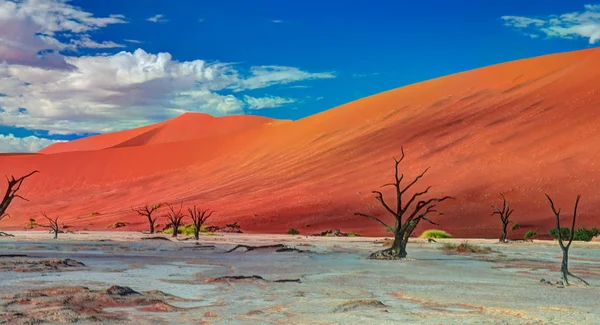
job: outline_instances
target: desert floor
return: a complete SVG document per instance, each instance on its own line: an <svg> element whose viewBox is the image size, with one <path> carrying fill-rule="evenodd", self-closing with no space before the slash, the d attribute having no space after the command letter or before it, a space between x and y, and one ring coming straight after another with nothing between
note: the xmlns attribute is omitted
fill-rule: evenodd
<svg viewBox="0 0 600 325"><path fill-rule="evenodd" d="M143 239L154 236L135 232L97 232L62 234L54 241L47 232L13 232L17 237L0 237L0 323L15 324L78 322L78 323L133 324L600 324L600 242L574 242L570 252L570 271L590 282L590 287L582 286L574 279L568 288L558 284L561 252L556 242L547 241L499 243L493 240L468 239L469 243L492 248L494 252L486 254L458 254L440 249L447 242L461 243L459 239L438 240L437 244L415 239L408 246L409 259L400 261L376 261L367 259L368 253L382 248L381 238L313 237L282 235L219 234L201 237L200 241ZM247 251L243 249L225 253L237 244L256 245L282 244L309 252L288 251L278 252L276 248ZM254 276L263 277L250 279L217 279L224 276Z"/></svg>

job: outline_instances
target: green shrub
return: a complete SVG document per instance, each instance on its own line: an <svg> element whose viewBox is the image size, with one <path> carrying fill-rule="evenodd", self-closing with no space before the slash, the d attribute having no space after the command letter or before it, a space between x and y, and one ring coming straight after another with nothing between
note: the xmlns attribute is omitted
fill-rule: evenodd
<svg viewBox="0 0 600 325"><path fill-rule="evenodd" d="M452 235L444 231L440 230L433 229L431 230L427 230L422 233L419 237L420 238L452 238Z"/></svg>
<svg viewBox="0 0 600 325"><path fill-rule="evenodd" d="M193 236L194 234L194 225L192 224L184 224L186 225L181 225L178 229L178 234L181 234L189 236ZM162 231L163 234L173 234L173 228L169 228Z"/></svg>
<svg viewBox="0 0 600 325"><path fill-rule="evenodd" d="M593 237L597 236L600 232L596 227L590 229L580 228L575 231L573 238L574 241L592 241ZM568 240L570 236L570 228L561 228L561 236L563 240ZM550 235L555 239L558 239L557 232L555 228L549 231Z"/></svg>
<svg viewBox="0 0 600 325"><path fill-rule="evenodd" d="M512 231L513 231L520 228L519 224L516 224L516 223L512 225L510 229Z"/></svg>
<svg viewBox="0 0 600 325"><path fill-rule="evenodd" d="M287 231L287 234L292 235L299 235L300 233L297 229L291 228Z"/></svg>
<svg viewBox="0 0 600 325"><path fill-rule="evenodd" d="M570 236L570 229L565 227L561 227L563 228L560 228L560 234L562 239L564 240L569 238ZM549 230L549 234L555 239L558 239L558 233L556 228L552 228L554 229Z"/></svg>
<svg viewBox="0 0 600 325"><path fill-rule="evenodd" d="M361 237L361 235L357 233L351 232L350 231L347 235L347 237Z"/></svg>
<svg viewBox="0 0 600 325"><path fill-rule="evenodd" d="M531 237L536 236L537 236L537 233L535 231L531 230L529 230L524 236L524 238L525 240L529 240Z"/></svg>

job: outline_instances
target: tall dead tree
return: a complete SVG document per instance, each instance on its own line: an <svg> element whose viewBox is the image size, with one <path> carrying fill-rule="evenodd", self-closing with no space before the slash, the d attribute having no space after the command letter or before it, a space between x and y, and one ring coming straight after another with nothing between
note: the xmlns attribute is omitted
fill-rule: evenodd
<svg viewBox="0 0 600 325"><path fill-rule="evenodd" d="M168 214L167 212L166 218L168 219L169 223L168 225L173 229L173 232L172 237L177 237L179 227L181 226L183 218L186 216L182 212L183 207L183 203L182 202L178 210L175 210L173 206L170 204L166 203L169 209Z"/></svg>
<svg viewBox="0 0 600 325"><path fill-rule="evenodd" d="M569 249L573 240L575 233L575 227L578 204L581 197L578 193L575 203L572 223L570 231L568 243L564 245L560 230L560 213L561 209L559 207L558 211L557 211L552 200L548 194L545 194L550 204L553 213L556 219L556 226L558 237L558 242L563 254L561 265L561 271L564 285L569 286L568 275L583 282L584 284L589 285L586 281L577 276L573 275L568 269L568 257Z"/></svg>
<svg viewBox="0 0 600 325"><path fill-rule="evenodd" d="M50 228L51 228L52 231L54 235L54 239L56 239L58 238L58 234L60 231L60 227L58 223L59 216L53 219L47 216L46 213L42 212L41 215L49 221L49 225L40 225L41 227Z"/></svg>
<svg viewBox="0 0 600 325"><path fill-rule="evenodd" d="M450 196L446 196L439 198L432 198L425 200L420 200L413 206L416 200L430 191L431 186L420 192L415 192L403 205L403 198L407 191L421 179L430 168L426 169L411 182L404 187L401 184L405 175L399 171L399 166L405 156L403 148L401 146L401 159L395 159L395 179L393 183L389 183L382 186L385 187L389 186L395 188L396 200L394 208L390 207L385 201L382 193L378 191L372 191L376 196L375 198L380 202L388 213L392 215L394 222L394 227L390 226L380 219L363 213L355 213L355 215L361 216L376 221L394 234L394 240L391 248L372 253L369 258L376 259L398 259L407 257L406 247L409 238L419 223L424 220L434 225L439 225L426 217L432 213L442 214L435 209L437 203L454 198Z"/></svg>
<svg viewBox="0 0 600 325"><path fill-rule="evenodd" d="M155 211L162 207L162 204L157 204L150 206L151 205L146 205L142 207L136 209L132 208L132 211L136 212L139 215L147 218L149 225L150 229L150 234L154 234L155 232L155 225L156 221L158 218L158 216L153 218L152 215L153 215Z"/></svg>
<svg viewBox="0 0 600 325"><path fill-rule="evenodd" d="M17 179L12 175L10 179L6 176L7 182L7 188L5 193L0 204L0 221L6 217L10 217L10 215L6 212L11 203L14 198L19 198L23 200L28 201L27 199L17 194L21 187L23 181L34 174L40 171L35 170L28 174ZM0 236L9 235L0 231Z"/></svg>
<svg viewBox="0 0 600 325"><path fill-rule="evenodd" d="M501 243L507 242L507 229L509 222L510 224L509 218L511 214L515 211L511 209L507 203L507 201L503 193L499 193L502 197L503 201L503 206L501 210L497 205L492 205L492 207L495 211L491 215L498 214L502 223L502 232L500 237L499 242L503 242Z"/></svg>
<svg viewBox="0 0 600 325"><path fill-rule="evenodd" d="M214 211L210 211L207 209L205 210L198 208L194 205L193 208L188 208L188 212L193 222L194 226L194 234L195 240L199 240L199 236L201 228L209 217L213 214Z"/></svg>

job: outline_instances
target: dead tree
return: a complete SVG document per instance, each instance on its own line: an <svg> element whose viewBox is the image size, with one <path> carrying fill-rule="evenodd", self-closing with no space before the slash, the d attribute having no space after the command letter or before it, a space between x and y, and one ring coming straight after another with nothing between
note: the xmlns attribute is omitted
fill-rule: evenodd
<svg viewBox="0 0 600 325"><path fill-rule="evenodd" d="M58 234L60 231L60 227L58 223L59 216L58 216L54 219L52 219L45 214L47 213L42 212L41 215L49 221L49 225L40 225L41 227L50 228L54 234L54 239L56 239L58 238Z"/></svg>
<svg viewBox="0 0 600 325"><path fill-rule="evenodd" d="M507 203L505 196L501 193L499 194L502 196L503 202L503 206L501 210L497 205L492 205L492 207L495 211L491 215L498 214L500 217L500 219L502 223L502 232L500 237L499 242L503 243L507 242L507 229L509 222L510 224L509 218L511 214L515 211L511 209Z"/></svg>
<svg viewBox="0 0 600 325"><path fill-rule="evenodd" d="M201 228L209 217L213 214L214 211L209 211L208 209L204 210L197 208L194 204L193 208L188 208L188 211L189 215L193 222L194 228L194 234L195 240L199 240L199 236Z"/></svg>
<svg viewBox="0 0 600 325"><path fill-rule="evenodd" d="M581 281L586 285L590 285L586 281L577 276L573 275L568 269L568 252L574 237L575 233L575 227L578 204L581 196L582 195L578 194L575 203L573 215L573 219L570 231L568 243L564 245L560 230L560 207L557 211L552 200L547 193L545 194L550 204L553 213L556 219L556 226L558 237L558 242L563 254L561 265L561 271L564 285L569 286L568 276L570 276Z"/></svg>
<svg viewBox="0 0 600 325"><path fill-rule="evenodd" d="M153 213L161 207L162 207L162 204L156 204L151 206L147 205L144 206L136 209L132 208L132 211L136 212L139 215L147 218L149 224L150 230L150 234L154 234L155 232L155 225L156 221L158 218L158 216L154 218L152 217Z"/></svg>
<svg viewBox="0 0 600 325"><path fill-rule="evenodd" d="M166 218L168 219L170 227L174 230L173 231L172 237L177 237L179 227L181 226L183 218L186 216L182 213L183 203L180 206L179 210L176 211L172 205L167 203L166 204L169 209L168 214L167 212Z"/></svg>
<svg viewBox="0 0 600 325"><path fill-rule="evenodd" d="M0 203L0 221L6 217L10 217L10 215L6 212L11 203L14 198L19 198L23 200L28 201L27 199L17 194L18 190L19 191L24 180L38 172L37 170L36 170L28 174L17 179L12 175L10 179L6 177L8 183L7 189ZM0 236L6 236L10 234L0 232Z"/></svg>
<svg viewBox="0 0 600 325"><path fill-rule="evenodd" d="M404 187L400 185L405 175L399 171L399 165L403 160L405 156L403 148L401 146L401 159L395 159L395 179L393 183L389 183L382 186L383 187L389 186L395 189L396 198L395 207L391 207L385 201L382 193L378 191L371 191L376 195L376 199L381 203L387 212L393 216L394 226L390 226L380 219L363 213L355 213L355 215L361 216L376 221L394 234L394 241L391 248L376 252L371 254L369 258L376 259L398 259L407 257L406 247L409 238L419 223L423 220L434 225L439 225L426 217L431 213L436 213L441 214L435 209L437 203L454 198L449 196L445 196L440 198L432 198L425 200L419 200L413 207L413 205L418 198L428 193L431 186L420 192L415 192L403 205L403 197L409 189L421 179L430 168L426 169L411 182Z"/></svg>

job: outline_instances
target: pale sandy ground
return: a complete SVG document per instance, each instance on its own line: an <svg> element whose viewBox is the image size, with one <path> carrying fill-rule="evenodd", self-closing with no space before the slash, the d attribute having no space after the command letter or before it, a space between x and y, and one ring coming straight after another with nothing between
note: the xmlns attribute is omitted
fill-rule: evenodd
<svg viewBox="0 0 600 325"><path fill-rule="evenodd" d="M61 272L0 272L0 297L27 290L48 287L82 285L94 289L105 289L112 285L128 286L137 291L158 290L194 301L169 303L186 309L173 312L143 312L133 308L113 308L109 310L128 317L128 323L139 324L600 324L600 242L574 243L571 249L571 270L591 283L589 287L575 285L566 288L540 283L541 277L556 283L559 279L560 250L556 242L540 241L521 243L498 244L495 240L469 239L470 243L490 247L499 253L466 255L448 254L440 249L444 242L462 242L461 238L430 243L416 239L408 245L409 261L375 261L366 259L367 254L382 247L373 242L379 238L345 238L266 235L229 234L201 237L200 244L215 245L215 249L198 249L194 240L178 241L140 240L144 235L138 232L94 232L60 235L59 240L52 240L48 232L14 232L15 238L0 238L0 254L27 254L29 258L70 258L84 263L86 267L77 271ZM311 251L307 253L243 252L223 253L236 244L263 245L280 243ZM279 283L263 281L208 283L207 279L229 275L259 275L268 280L287 279L300 279L301 283ZM9 311L2 305L0 315ZM368 302L361 306L359 299Z"/></svg>

